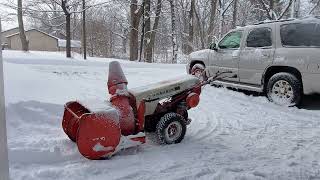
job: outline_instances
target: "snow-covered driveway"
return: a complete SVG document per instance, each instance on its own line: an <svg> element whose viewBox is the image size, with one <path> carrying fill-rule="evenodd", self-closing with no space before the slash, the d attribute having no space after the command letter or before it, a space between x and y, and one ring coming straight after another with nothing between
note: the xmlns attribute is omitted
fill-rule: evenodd
<svg viewBox="0 0 320 180"><path fill-rule="evenodd" d="M67 101L77 99L105 99L108 95L106 87L108 63L113 59L67 60L61 55L53 53L41 53L35 52L27 53L4 51L4 57L5 85L10 166L11 179L35 180L60 179L92 180L133 179L141 180L158 179L170 180L209 179L320 179L320 106L313 106L313 110L280 107L269 102L263 97L248 96L239 92L208 86L204 88L199 106L189 112L193 121L187 131L185 139L179 144L167 146L159 146L151 141L139 147L123 151L109 160L99 161L90 161L84 158L78 153L76 145L68 140L61 127L61 120L63 113L63 104ZM133 63L125 61L121 62L131 88L185 74L185 65L172 65Z"/></svg>

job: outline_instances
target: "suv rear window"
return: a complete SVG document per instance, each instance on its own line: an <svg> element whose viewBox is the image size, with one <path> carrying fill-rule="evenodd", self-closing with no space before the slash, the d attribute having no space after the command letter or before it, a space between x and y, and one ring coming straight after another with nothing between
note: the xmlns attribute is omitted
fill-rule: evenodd
<svg viewBox="0 0 320 180"><path fill-rule="evenodd" d="M281 40L283 46L293 46L316 47L320 47L320 28L318 24L312 23L300 23L302 24L295 23L297 24L292 24L282 25L280 30Z"/></svg>
<svg viewBox="0 0 320 180"><path fill-rule="evenodd" d="M257 28L253 30L249 33L249 34L247 38L247 47L265 47L272 46L271 31L271 29L269 28Z"/></svg>

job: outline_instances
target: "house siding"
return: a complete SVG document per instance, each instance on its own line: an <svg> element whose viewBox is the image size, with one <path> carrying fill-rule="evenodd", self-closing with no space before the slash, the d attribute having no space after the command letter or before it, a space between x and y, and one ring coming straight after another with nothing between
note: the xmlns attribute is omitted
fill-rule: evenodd
<svg viewBox="0 0 320 180"><path fill-rule="evenodd" d="M19 29L17 28L13 28L15 29L6 30L8 31L3 31L1 34L1 40L2 44L7 44L8 42L7 38L5 37L19 32Z"/></svg>
<svg viewBox="0 0 320 180"><path fill-rule="evenodd" d="M39 51L58 51L58 40L41 32L35 30L31 30L26 32L27 39L29 40L29 48L30 50ZM18 34L8 37L8 44L10 49L15 50L22 50L21 43L20 39L19 34Z"/></svg>

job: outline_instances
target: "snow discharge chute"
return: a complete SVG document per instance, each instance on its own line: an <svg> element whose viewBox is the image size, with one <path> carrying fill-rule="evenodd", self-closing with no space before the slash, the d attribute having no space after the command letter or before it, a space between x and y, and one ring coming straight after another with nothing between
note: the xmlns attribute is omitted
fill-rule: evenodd
<svg viewBox="0 0 320 180"><path fill-rule="evenodd" d="M127 80L118 62L110 62L109 68L108 89L111 96L110 101L112 103L107 102L103 103L98 109L96 104L95 107L91 108L92 105L78 102L77 101L69 102L65 105L65 109L62 124L64 131L72 141L76 142L79 150L82 155L90 159L102 159L112 155L117 149L122 135L126 136L135 134L135 124L133 111L129 103L129 94L127 88Z"/></svg>

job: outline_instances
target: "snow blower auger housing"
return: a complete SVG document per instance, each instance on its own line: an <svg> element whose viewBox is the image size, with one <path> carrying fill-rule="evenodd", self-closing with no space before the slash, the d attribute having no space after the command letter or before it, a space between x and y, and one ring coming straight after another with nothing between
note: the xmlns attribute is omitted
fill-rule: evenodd
<svg viewBox="0 0 320 180"><path fill-rule="evenodd" d="M111 97L109 101L97 102L82 102L74 101L66 103L64 113L62 124L64 131L72 141L76 142L80 153L88 159L104 159L111 156L122 149L139 145L145 143L145 132L148 131L156 132L158 139L161 144L171 144L181 142L184 137L186 131L186 127L191 121L188 117L188 110L198 105L202 86L207 83L201 82L198 78L189 75L179 78L161 82L141 87L128 90L127 87L128 82L121 68L119 63L114 61L109 64L109 74L107 86Z"/></svg>

